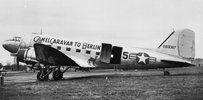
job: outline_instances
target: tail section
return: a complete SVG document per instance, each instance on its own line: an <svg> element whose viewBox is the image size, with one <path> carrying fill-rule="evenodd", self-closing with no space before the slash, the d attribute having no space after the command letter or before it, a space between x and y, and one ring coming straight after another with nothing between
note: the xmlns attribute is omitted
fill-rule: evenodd
<svg viewBox="0 0 203 100"><path fill-rule="evenodd" d="M170 55L179 56L185 58L194 58L195 56L195 33L191 30L187 29L183 29L181 30L172 32L166 39L158 48L159 48L158 50L163 53L169 54Z"/></svg>

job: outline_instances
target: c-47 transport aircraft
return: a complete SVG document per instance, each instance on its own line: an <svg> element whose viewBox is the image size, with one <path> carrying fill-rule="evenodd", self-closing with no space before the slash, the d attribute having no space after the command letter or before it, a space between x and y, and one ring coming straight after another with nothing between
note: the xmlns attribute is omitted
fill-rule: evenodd
<svg viewBox="0 0 203 100"><path fill-rule="evenodd" d="M6 40L3 46L6 50L10 52L12 56L16 56L18 61L34 65L38 65L38 69L40 70L37 75L37 79L41 81L48 80L49 74L53 72L53 80L59 80L63 78L63 74L68 68L73 67L78 67L82 69L87 69L91 68L100 69L111 69L115 68L120 69L163 69L164 75L171 75L168 71L164 70L165 68L186 67L193 65L192 62L195 56L195 34L192 30L186 29L181 29L183 30L174 31L162 42L158 48L154 49L133 48L133 47L120 46L114 45L110 43L93 43L85 41L78 41L70 39L54 37L43 35L37 34L33 34L27 37L15 37L12 39ZM61 70L60 66L67 66L65 70Z"/></svg>

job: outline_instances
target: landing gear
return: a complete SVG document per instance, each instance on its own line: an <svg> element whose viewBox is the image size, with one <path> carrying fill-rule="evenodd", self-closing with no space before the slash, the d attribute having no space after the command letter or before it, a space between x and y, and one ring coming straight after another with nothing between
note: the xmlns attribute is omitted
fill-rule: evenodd
<svg viewBox="0 0 203 100"><path fill-rule="evenodd" d="M70 68L72 67L66 67L66 69L62 71L60 70L60 66L57 68L56 69L53 73L53 79L56 80L61 80L63 77L63 73L65 72Z"/></svg>
<svg viewBox="0 0 203 100"><path fill-rule="evenodd" d="M63 73L64 72L60 71L60 69L59 69L53 72L53 79L56 80L61 80L63 77Z"/></svg>
<svg viewBox="0 0 203 100"><path fill-rule="evenodd" d="M49 79L49 75L52 71L53 70L49 67L51 66L45 65L45 66L38 64L38 66L37 66L39 69L40 70L37 74L37 80L42 81L48 81Z"/></svg>
<svg viewBox="0 0 203 100"><path fill-rule="evenodd" d="M66 69L64 70L60 70L61 66L55 67L51 67L47 65L44 66L39 64L38 67L40 70L37 74L37 80L42 81L48 81L49 79L49 74L53 72L53 80L61 80L63 77L63 73L65 72L70 68L72 67L66 67Z"/></svg>
<svg viewBox="0 0 203 100"><path fill-rule="evenodd" d="M162 71L164 72L164 76L170 76L170 72L168 71Z"/></svg>
<svg viewBox="0 0 203 100"><path fill-rule="evenodd" d="M48 81L49 79L49 75L47 71L47 69L41 69L40 72L37 73L37 80L42 81Z"/></svg>

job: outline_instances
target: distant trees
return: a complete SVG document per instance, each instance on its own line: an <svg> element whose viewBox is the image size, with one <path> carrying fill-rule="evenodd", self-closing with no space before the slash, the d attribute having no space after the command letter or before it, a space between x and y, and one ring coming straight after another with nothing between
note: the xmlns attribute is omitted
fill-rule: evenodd
<svg viewBox="0 0 203 100"><path fill-rule="evenodd" d="M195 58L194 64L199 67L203 67L203 59L201 58L197 58L196 60Z"/></svg>
<svg viewBox="0 0 203 100"><path fill-rule="evenodd" d="M0 68L4 67L5 70L8 70L17 71L17 66L14 64L7 63L6 65L2 65L2 63L0 63ZM26 70L26 65L19 65L19 70L21 71Z"/></svg>
<svg viewBox="0 0 203 100"><path fill-rule="evenodd" d="M0 63L0 70L3 66L2 63Z"/></svg>

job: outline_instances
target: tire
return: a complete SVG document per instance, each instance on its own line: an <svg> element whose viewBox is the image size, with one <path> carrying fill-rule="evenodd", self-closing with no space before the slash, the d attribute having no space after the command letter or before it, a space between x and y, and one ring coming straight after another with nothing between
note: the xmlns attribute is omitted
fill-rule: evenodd
<svg viewBox="0 0 203 100"><path fill-rule="evenodd" d="M61 80L63 77L63 73L59 70L57 70L53 72L53 79L56 80Z"/></svg>
<svg viewBox="0 0 203 100"><path fill-rule="evenodd" d="M47 70L45 69L41 69L43 70L39 70L41 71L37 73L37 80L40 81L48 81L49 79L49 75L48 75L44 77L43 76L47 74Z"/></svg>

